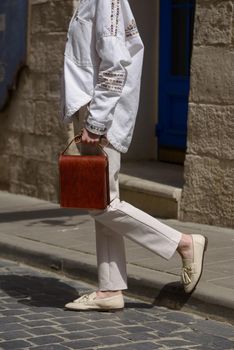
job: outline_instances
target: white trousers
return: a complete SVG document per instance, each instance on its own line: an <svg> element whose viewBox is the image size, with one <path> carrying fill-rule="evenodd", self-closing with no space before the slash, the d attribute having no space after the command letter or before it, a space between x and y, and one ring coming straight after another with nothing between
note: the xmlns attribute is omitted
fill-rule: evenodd
<svg viewBox="0 0 234 350"><path fill-rule="evenodd" d="M119 196L119 187L118 176L120 169L121 154L111 146L113 145L108 145L104 149L108 155L109 161L110 198L111 202L107 209L102 211L91 211L90 213L95 220L96 236L96 245L98 273L99 290L104 291L122 290L127 289L127 283L126 260L124 242L124 237L128 238L158 255L166 259L170 259L175 252L181 239L182 234L176 230L162 223L158 220L124 201L120 201ZM93 146L82 145L81 150L82 154L92 153ZM80 123L83 116L79 112Z"/></svg>

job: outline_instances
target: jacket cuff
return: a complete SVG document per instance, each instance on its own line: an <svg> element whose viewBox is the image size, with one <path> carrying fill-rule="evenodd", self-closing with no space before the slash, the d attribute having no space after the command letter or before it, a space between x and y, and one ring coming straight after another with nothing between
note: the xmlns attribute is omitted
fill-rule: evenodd
<svg viewBox="0 0 234 350"><path fill-rule="evenodd" d="M105 126L103 124L95 122L90 123L89 121L86 121L85 128L89 131L94 134L100 135L104 135L105 134L107 130Z"/></svg>

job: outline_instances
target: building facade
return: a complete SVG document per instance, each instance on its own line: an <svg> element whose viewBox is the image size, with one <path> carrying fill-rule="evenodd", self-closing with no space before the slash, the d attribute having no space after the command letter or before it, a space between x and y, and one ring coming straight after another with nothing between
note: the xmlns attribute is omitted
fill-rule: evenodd
<svg viewBox="0 0 234 350"><path fill-rule="evenodd" d="M133 10L145 47L145 54L140 104L133 142L124 160L157 160L181 164L184 168L184 181L179 216L181 220L234 227L234 26L234 0L146 0L129 0ZM54 201L58 201L58 177L57 160L60 152L72 134L72 126L65 127L59 120L60 98L60 78L67 27L76 2L72 0L30 0L27 16L28 22L27 51L25 64L12 86L10 97L0 112L1 127L0 132L0 189ZM2 25L4 12L0 16L0 38L8 27Z"/></svg>

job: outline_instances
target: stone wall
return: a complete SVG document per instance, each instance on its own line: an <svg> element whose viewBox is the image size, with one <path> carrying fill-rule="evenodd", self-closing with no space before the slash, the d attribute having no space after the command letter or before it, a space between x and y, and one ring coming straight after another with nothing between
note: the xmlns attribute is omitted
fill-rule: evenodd
<svg viewBox="0 0 234 350"><path fill-rule="evenodd" d="M67 129L60 123L59 116L60 107L59 99L60 75L62 64L64 47L68 22L73 10L73 0L30 0L28 64L21 72L17 84L17 88L13 93L9 104L5 111L0 113L1 128L0 133L0 189L16 193L20 193L49 200L57 201L58 183L57 157L67 139Z"/></svg>
<svg viewBox="0 0 234 350"><path fill-rule="evenodd" d="M181 218L186 221L190 221L234 227L234 1L222 0L217 1L211 0L197 0L191 73L190 108L188 126L188 145L185 166L185 185L183 191L181 207Z"/></svg>

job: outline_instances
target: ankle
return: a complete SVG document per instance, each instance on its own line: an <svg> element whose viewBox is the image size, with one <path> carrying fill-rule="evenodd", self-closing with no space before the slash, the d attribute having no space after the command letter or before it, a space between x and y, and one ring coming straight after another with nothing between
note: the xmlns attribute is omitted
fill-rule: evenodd
<svg viewBox="0 0 234 350"><path fill-rule="evenodd" d="M186 258L191 256L193 244L192 243L192 236L188 234L182 234L182 236L177 248L178 253L180 254L182 258Z"/></svg>
<svg viewBox="0 0 234 350"><path fill-rule="evenodd" d="M122 291L121 290L119 291L97 291L96 294L98 298L105 298L112 297L118 295L122 295Z"/></svg>

